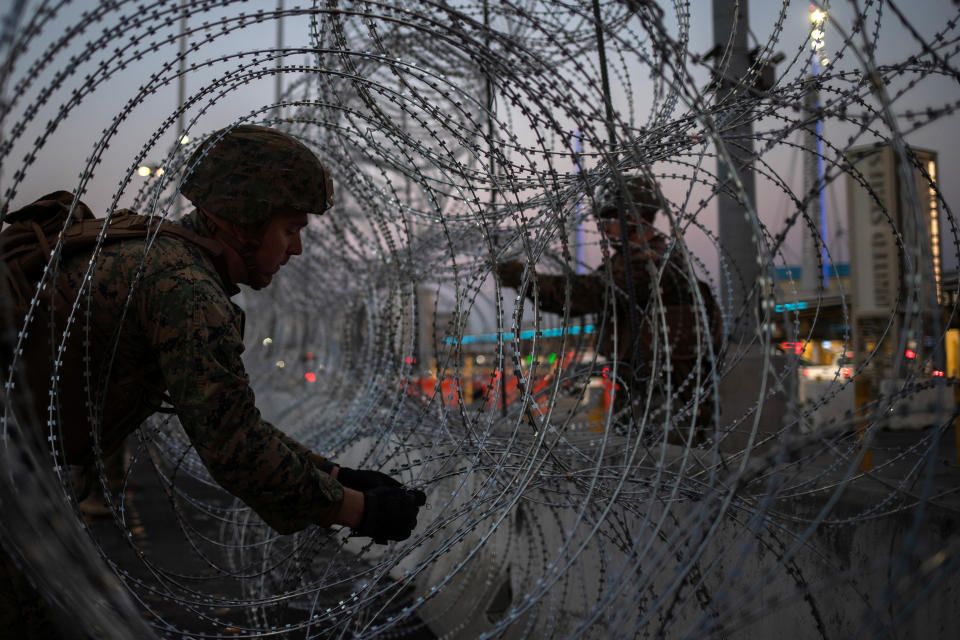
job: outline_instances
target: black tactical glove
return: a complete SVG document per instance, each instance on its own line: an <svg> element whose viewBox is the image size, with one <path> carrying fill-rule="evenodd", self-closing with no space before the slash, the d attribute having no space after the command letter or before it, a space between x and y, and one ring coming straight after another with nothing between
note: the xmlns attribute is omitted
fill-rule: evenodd
<svg viewBox="0 0 960 640"><path fill-rule="evenodd" d="M380 486L364 492L364 509L362 521L358 527L353 530L353 535L371 537L376 544L386 544L389 540L402 541L409 537L416 526L418 509L426 503L426 496L423 491L391 486Z"/></svg>
<svg viewBox="0 0 960 640"><path fill-rule="evenodd" d="M401 483L386 474L377 471L369 470L357 470L340 466L336 479L343 486L359 491L364 492L369 491L378 487L403 487Z"/></svg>

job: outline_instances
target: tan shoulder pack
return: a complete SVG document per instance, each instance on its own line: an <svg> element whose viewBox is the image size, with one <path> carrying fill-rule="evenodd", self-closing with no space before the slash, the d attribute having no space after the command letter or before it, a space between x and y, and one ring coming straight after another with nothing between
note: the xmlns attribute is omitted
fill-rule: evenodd
<svg viewBox="0 0 960 640"><path fill-rule="evenodd" d="M106 219L96 218L85 204L79 200L71 215L70 209L74 199L73 193L61 190L46 195L26 206L7 215L4 221L8 225L0 234L0 246L14 320L20 320L24 318L68 217L72 215L74 219L63 240L61 256L65 258L95 246L99 239ZM121 209L114 213L104 237L104 243L133 238L143 238L152 232L176 236L197 245L216 258L223 250L215 241L198 235L178 225L162 224L160 218L140 215L129 209Z"/></svg>

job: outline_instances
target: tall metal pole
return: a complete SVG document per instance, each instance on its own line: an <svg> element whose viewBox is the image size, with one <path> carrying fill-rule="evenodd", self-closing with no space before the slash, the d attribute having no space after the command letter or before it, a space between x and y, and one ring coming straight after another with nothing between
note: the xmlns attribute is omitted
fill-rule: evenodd
<svg viewBox="0 0 960 640"><path fill-rule="evenodd" d="M610 166L612 170L616 170L617 158L615 151L617 138L614 122L615 121L609 82L601 14L599 0L593 0L592 4L595 24L595 29L601 78L601 86L603 94L605 113L605 120L610 146Z"/></svg>
<svg viewBox="0 0 960 640"><path fill-rule="evenodd" d="M575 273L580 274L585 273L584 257L583 228L583 221L582 219L577 223L576 234L576 258ZM582 154L583 150L582 135L578 128L574 133L574 151L575 155L574 166L574 172L579 175L582 171ZM582 217L583 207L581 203L577 208L578 217Z"/></svg>
<svg viewBox="0 0 960 640"><path fill-rule="evenodd" d="M494 102L494 89L490 70L486 68L482 70L485 76L487 132L486 136L489 156L490 200L489 203L491 216L493 216L496 198L496 184L495 180L496 162L494 153L495 135L495 129L493 116ZM506 418L507 412L506 367L501 360L498 364L501 402L501 417ZM489 0L483 0L483 16L485 31L485 54L490 56L490 26Z"/></svg>
<svg viewBox="0 0 960 640"><path fill-rule="evenodd" d="M747 0L713 0L714 26L714 40L725 53L726 65L719 70L718 101L727 101L731 106L724 119L738 124L719 122L731 167L721 153L718 170L720 180L733 195L720 193L718 199L718 232L720 243L730 261L733 278L732 289L721 293L731 298L725 301L739 323L733 328L734 340L741 342L751 339L756 327L752 293L760 273L753 227L748 217L750 204L755 203L755 183L752 165L753 147L753 126L748 112L749 103L743 100L748 89L743 83L750 65L747 39L748 27Z"/></svg>
<svg viewBox="0 0 960 640"><path fill-rule="evenodd" d="M186 89L185 84L186 62L186 28L187 0L181 0L180 34L179 39L178 83L178 95L177 102L178 108L182 108L185 102ZM177 137L177 142L179 145L185 130L185 115L183 111L178 114Z"/></svg>
<svg viewBox="0 0 960 640"><path fill-rule="evenodd" d="M820 64L829 64L824 54L824 30L827 14L816 7L811 13L811 45L814 51L812 63L812 74L808 79L808 89L805 96L804 115L807 120L816 122L814 129L807 128L804 137L804 192L812 196L816 192L816 199L811 198L806 211L816 226L816 234L808 233L804 235L803 254L803 270L801 276L801 290L812 293L821 285L825 290L829 285L830 270L826 213L823 149L823 119L820 110L820 95L818 87L818 77L820 73ZM821 271L817 272L818 254Z"/></svg>
<svg viewBox="0 0 960 640"><path fill-rule="evenodd" d="M6 95L6 87L8 75L4 70L0 70L0 145L2 145L4 138L4 130L3 126L8 105ZM4 165L2 160L0 160L0 186L2 186L3 178L3 169ZM4 218L4 202L0 199L0 219ZM0 49L0 56L4 52Z"/></svg>
<svg viewBox="0 0 960 640"><path fill-rule="evenodd" d="M823 119L818 110L818 117L816 123L816 162L819 215L819 226L821 242L821 260L822 270L821 274L823 289L828 288L831 268L829 263L827 218L826 209L826 193L823 136ZM818 75L818 65L814 60L814 76ZM816 106L819 110L820 104L818 90Z"/></svg>
<svg viewBox="0 0 960 640"><path fill-rule="evenodd" d="M282 116L282 108L280 104L283 91L283 86L281 70L283 65L283 57L278 55L276 62L277 73L275 75L275 97L276 111L278 118ZM278 14L276 22L277 26L277 50L282 52L284 39L283 20L283 16L284 4L283 0L278 0L277 5L277 10Z"/></svg>
<svg viewBox="0 0 960 640"><path fill-rule="evenodd" d="M186 88L185 84L187 44L186 40L187 24L187 0L181 0L180 7L181 12L180 21L178 79L177 85L178 89L177 105L179 110L177 128L176 144L178 148L182 143L185 132L185 113L183 109L186 98ZM182 210L182 196L178 193L174 199L174 218L179 217Z"/></svg>
<svg viewBox="0 0 960 640"><path fill-rule="evenodd" d="M802 258L800 288L804 295L813 295L822 283L818 275L818 253L820 253L820 239L826 229L822 221L823 213L819 207L819 198L815 199L810 198L805 211L816 229L812 231L804 225L803 230ZM803 187L805 195L810 196L821 187L819 171L818 153L821 142L818 138L820 121L816 120L816 128L805 127L803 134ZM807 79L809 86L804 97L804 117L809 121L816 118L816 110L819 104L819 93L814 75Z"/></svg>

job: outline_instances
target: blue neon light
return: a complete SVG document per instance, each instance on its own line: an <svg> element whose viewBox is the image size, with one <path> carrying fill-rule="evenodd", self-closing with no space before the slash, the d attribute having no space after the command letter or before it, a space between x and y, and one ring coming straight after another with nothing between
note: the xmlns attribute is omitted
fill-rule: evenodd
<svg viewBox="0 0 960 640"><path fill-rule="evenodd" d="M775 306L775 312L778 312L800 310L806 309L808 307L808 303L803 301L796 303L791 303L779 304Z"/></svg>
<svg viewBox="0 0 960 640"><path fill-rule="evenodd" d="M595 330L594 325L586 325L569 327L566 331L562 328L545 329L540 331L532 330L526 330L519 333L519 336L512 332L508 332L501 334L496 333L465 335L458 342L462 345L477 343L497 342L501 337L504 341L511 340L518 336L520 340L530 339L537 336L545 338L559 337L565 335L592 334ZM458 340L452 337L446 337L444 341L446 345L456 344Z"/></svg>
<svg viewBox="0 0 960 640"><path fill-rule="evenodd" d="M828 240L825 194L825 175L823 141L823 123L822 118L817 118L816 125L817 147L817 187L819 191L819 210L821 241L822 286L829 287ZM815 56L813 62L813 76L819 75L819 68ZM819 93L817 93L818 101L815 106L818 110L820 108Z"/></svg>

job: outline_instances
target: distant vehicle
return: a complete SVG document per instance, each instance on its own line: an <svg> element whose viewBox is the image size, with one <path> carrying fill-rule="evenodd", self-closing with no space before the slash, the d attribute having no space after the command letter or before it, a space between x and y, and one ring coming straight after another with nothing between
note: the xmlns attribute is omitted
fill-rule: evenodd
<svg viewBox="0 0 960 640"><path fill-rule="evenodd" d="M956 405L950 386L930 384L930 378L945 378L945 372L928 367L911 380L881 380L871 393L871 400L883 402L884 413L875 417L880 428L896 430L922 429L941 424L953 414ZM798 397L800 413L804 418L803 429L816 429L823 425L851 423L855 412L854 366L851 352L836 355L831 365L815 365L802 361L798 366ZM905 355L909 360L917 356L909 350Z"/></svg>
<svg viewBox="0 0 960 640"><path fill-rule="evenodd" d="M852 351L836 355L832 364L824 365L816 365L801 363L799 370L802 377L811 382L820 382L836 380L839 382L843 382L852 377L854 372Z"/></svg>

